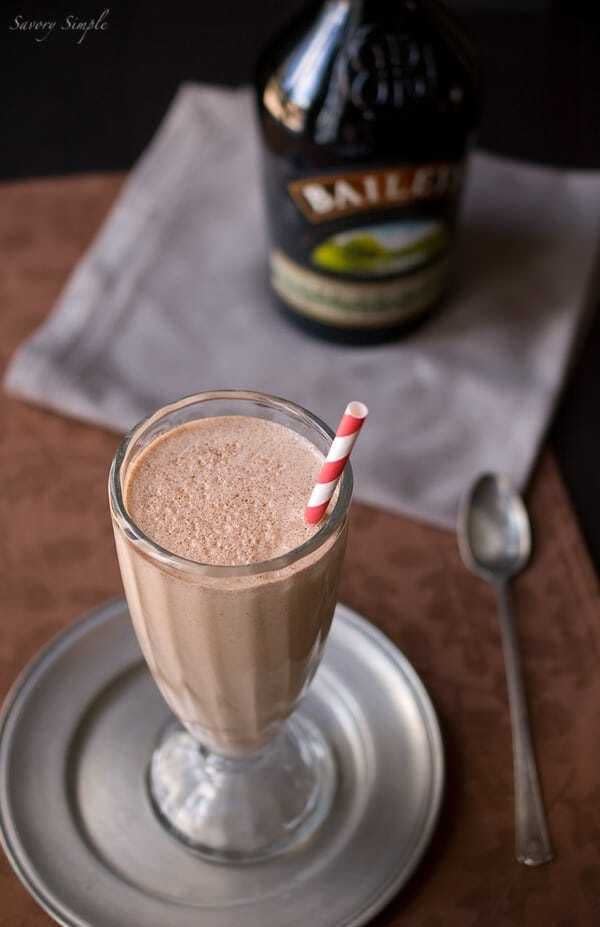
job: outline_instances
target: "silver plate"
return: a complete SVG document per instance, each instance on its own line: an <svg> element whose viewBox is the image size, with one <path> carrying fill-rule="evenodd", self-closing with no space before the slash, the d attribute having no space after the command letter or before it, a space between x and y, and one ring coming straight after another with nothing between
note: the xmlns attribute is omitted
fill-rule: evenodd
<svg viewBox="0 0 600 927"><path fill-rule="evenodd" d="M301 707L303 714L317 721L334 746L341 774L333 811L323 828L308 844L272 861L237 867L204 862L185 849L160 825L150 805L145 784L146 762L169 713L142 661L123 601L99 608L53 641L24 671L7 699L0 721L0 832L6 853L23 883L47 912L63 925L110 927L358 927L384 906L412 874L432 835L442 799L444 766L439 728L431 702L415 671L388 638L348 608L339 605L322 664Z"/></svg>

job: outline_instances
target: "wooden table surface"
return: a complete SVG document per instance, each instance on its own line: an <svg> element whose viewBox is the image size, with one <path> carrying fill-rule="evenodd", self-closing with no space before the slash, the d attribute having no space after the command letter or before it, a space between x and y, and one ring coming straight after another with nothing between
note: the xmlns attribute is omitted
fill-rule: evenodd
<svg viewBox="0 0 600 927"><path fill-rule="evenodd" d="M376 623L401 647L423 678L437 707L444 734L448 771L447 791L439 827L424 862L409 885L376 920L376 924L420 927L546 925L581 927L600 923L600 603L598 585L552 456L544 455L528 496L535 527L536 553L531 569L517 582L517 600L536 742L557 858L553 864L533 871L514 862L511 747L502 660L493 599L488 589L461 568L453 535L381 511L355 504L341 598ZM19 670L45 641L88 609L121 592L106 501L107 471L119 437L29 406L2 393L0 397L0 478L2 483L0 693L3 697ZM92 238L123 180L119 175L98 175L0 186L0 348L3 364L18 344L44 319L74 264ZM51 922L20 885L0 853L0 925L40 927Z"/></svg>

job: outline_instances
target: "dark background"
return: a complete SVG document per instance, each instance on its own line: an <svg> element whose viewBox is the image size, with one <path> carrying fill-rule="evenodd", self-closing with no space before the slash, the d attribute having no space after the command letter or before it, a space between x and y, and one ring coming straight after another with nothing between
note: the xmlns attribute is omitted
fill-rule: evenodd
<svg viewBox="0 0 600 927"><path fill-rule="evenodd" d="M181 80L196 80L235 84L250 79L257 52L269 36L303 4L303 0L173 0L169 3L137 0L33 3L3 2L0 11L0 59L4 64L0 104L3 132L0 154L0 179L129 168L148 142ZM600 4L594 0L454 0L450 5L461 14L480 51L487 99L479 139L481 145L495 152L539 162L582 168L600 168ZM600 320L596 312L552 428L551 438L595 562L600 569ZM107 29L89 33L79 45L80 33L58 30L69 14L81 20L96 18L107 8ZM35 41L39 34L14 30L16 16L29 20L57 20L57 29L43 42Z"/></svg>

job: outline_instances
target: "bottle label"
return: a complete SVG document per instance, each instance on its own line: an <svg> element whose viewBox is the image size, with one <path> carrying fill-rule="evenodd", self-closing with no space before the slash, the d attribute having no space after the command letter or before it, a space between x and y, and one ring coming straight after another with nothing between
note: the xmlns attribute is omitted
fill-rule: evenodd
<svg viewBox="0 0 600 927"><path fill-rule="evenodd" d="M458 193L462 176L462 165L443 162L372 171L356 171L295 181L287 185L290 196L306 218L312 223L320 223L358 213L407 205L413 203L442 198Z"/></svg>
<svg viewBox="0 0 600 927"><path fill-rule="evenodd" d="M346 282L309 271L276 249L271 253L271 276L273 288L282 299L302 314L321 322L343 328L378 329L407 321L421 314L442 295L447 275L447 258L442 258L433 265L408 276L372 283L360 281Z"/></svg>
<svg viewBox="0 0 600 927"><path fill-rule="evenodd" d="M297 217L298 231L287 247L280 241L271 253L272 285L281 298L298 312L323 323L343 328L377 329L404 322L425 312L442 294L446 281L455 214L464 170L462 162L434 162L425 164L346 172L292 180L286 187Z"/></svg>

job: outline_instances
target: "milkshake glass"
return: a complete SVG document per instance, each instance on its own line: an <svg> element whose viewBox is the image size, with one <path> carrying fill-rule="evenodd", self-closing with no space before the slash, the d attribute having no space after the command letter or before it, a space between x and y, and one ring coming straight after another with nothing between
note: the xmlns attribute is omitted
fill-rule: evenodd
<svg viewBox="0 0 600 927"><path fill-rule="evenodd" d="M317 417L289 401L257 393L229 390L200 393L162 408L132 430L117 451L110 473L109 494L118 558L131 617L143 653L157 685L178 720L167 727L149 761L148 781L152 802L160 818L181 839L204 856L223 861L250 861L272 856L309 837L326 817L335 793L335 763L330 746L314 724L294 711L318 667L334 611L347 531L347 514L352 491L351 467L346 467L329 513L313 535L289 552L262 562L232 565L201 563L170 552L148 537L131 517L126 504L126 485L145 449L177 429L191 429L200 420L239 416L275 423L308 441L325 456L334 435Z"/></svg>

